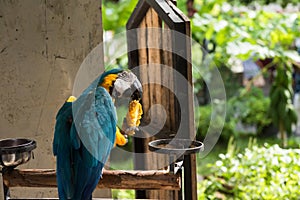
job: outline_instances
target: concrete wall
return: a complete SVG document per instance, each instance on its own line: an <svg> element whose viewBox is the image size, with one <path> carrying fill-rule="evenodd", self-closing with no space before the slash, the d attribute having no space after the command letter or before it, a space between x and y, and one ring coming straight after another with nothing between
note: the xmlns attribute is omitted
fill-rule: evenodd
<svg viewBox="0 0 300 200"><path fill-rule="evenodd" d="M72 92L73 82L80 65L85 57L96 45L102 41L101 17L100 13L101 1L89 0L0 0L0 72L1 76L0 89L0 138L20 137L31 138L37 141L38 147L34 152L36 157L22 168L55 168L55 160L52 154L52 143L56 112L65 100ZM12 196L19 194L32 197L56 197L56 190L42 190L38 189L30 190L21 188L12 191ZM99 67L104 66L100 60Z"/></svg>

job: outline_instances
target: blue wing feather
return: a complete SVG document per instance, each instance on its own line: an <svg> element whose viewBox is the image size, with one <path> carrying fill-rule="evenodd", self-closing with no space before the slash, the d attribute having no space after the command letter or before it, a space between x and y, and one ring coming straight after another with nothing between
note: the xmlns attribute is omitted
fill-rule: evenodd
<svg viewBox="0 0 300 200"><path fill-rule="evenodd" d="M76 191L75 195L80 196L84 199L89 199L101 176L103 167L107 159L114 144L117 120L116 119L116 112L111 98L108 92L102 87L97 87L96 90L92 91L84 95L85 101L80 106L76 116L74 116L76 127L82 146L80 154L76 159L78 159L76 171L79 174L75 176L78 178L80 177L80 181L76 181L75 191ZM77 100L72 108L76 107ZM76 119L80 119L80 121L76 121ZM79 97L79 103L81 97Z"/></svg>
<svg viewBox="0 0 300 200"><path fill-rule="evenodd" d="M99 80L103 79L103 74L99 79L95 80L82 94L74 103L65 103L57 114L53 145L53 152L57 157L57 179L59 195L59 199L90 199L93 191L98 183L101 176L104 165L107 160L115 140L115 136L117 120L115 108L109 93L102 87L98 86ZM73 120L70 124L70 118Z"/></svg>
<svg viewBox="0 0 300 200"><path fill-rule="evenodd" d="M114 144L116 128L117 121L116 116L116 112L111 98L108 92L102 87L98 87L95 91L91 91L86 95L80 97L73 105L76 115L74 116L74 120L80 141L81 141L87 151L83 151L84 155L83 157L84 161L88 166L92 167L98 164L99 161L105 163L113 145ZM86 99L83 101L80 99L82 98Z"/></svg>
<svg viewBox="0 0 300 200"><path fill-rule="evenodd" d="M59 111L56 117L56 123L54 135L53 148L53 152L57 157L57 179L59 195L59 199L70 199L74 194L74 185L72 179L72 168L71 163L72 165L71 155L72 151L71 147L71 143L69 139L69 131L71 126L70 119L72 119L72 103L66 102Z"/></svg>

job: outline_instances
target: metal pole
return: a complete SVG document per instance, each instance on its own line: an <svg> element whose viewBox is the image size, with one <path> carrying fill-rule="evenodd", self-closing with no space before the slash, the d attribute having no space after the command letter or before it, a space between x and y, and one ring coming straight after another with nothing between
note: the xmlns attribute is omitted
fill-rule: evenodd
<svg viewBox="0 0 300 200"><path fill-rule="evenodd" d="M9 196L9 189L4 183L3 178L3 174L9 170L9 169L5 167L1 167L0 170L0 183L2 183L2 186L0 186L0 199L2 199L7 200Z"/></svg>
<svg viewBox="0 0 300 200"><path fill-rule="evenodd" d="M0 173L0 182L2 183L2 187L0 187L0 195L2 199L2 196L4 200L7 200L10 196L9 188L4 184L3 178L3 174L9 172L7 171L11 170L11 168L5 167L1 167L0 170L1 170Z"/></svg>
<svg viewBox="0 0 300 200"><path fill-rule="evenodd" d="M193 186L192 179L193 179L191 171L192 168L191 163L191 159L190 155L185 155L184 158L184 184L184 199L187 200L195 200L195 194L192 193L195 192L192 188Z"/></svg>
<svg viewBox="0 0 300 200"><path fill-rule="evenodd" d="M2 174L2 166L0 169L1 170L0 177L0 184L1 182L2 186L0 186L0 195L1 199L5 199L4 200L7 198L4 196L4 184Z"/></svg>

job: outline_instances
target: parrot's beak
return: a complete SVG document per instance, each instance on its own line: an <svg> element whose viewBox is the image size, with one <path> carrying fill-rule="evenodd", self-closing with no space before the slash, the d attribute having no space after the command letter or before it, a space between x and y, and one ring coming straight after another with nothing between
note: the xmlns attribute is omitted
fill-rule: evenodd
<svg viewBox="0 0 300 200"><path fill-rule="evenodd" d="M136 81L132 84L131 91L133 92L131 96L132 101L133 100L135 100L139 101L142 97L143 90L142 87L141 83L138 80L134 80Z"/></svg>

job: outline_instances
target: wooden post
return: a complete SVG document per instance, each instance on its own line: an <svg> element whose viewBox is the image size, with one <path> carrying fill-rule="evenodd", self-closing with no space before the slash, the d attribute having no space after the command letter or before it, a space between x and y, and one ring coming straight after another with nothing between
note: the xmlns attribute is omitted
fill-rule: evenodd
<svg viewBox="0 0 300 200"><path fill-rule="evenodd" d="M140 167L144 167L144 169L156 169L169 161L167 157L157 154L149 152L148 147L148 142L157 139L177 137L187 139L194 139L194 119L191 60L190 27L189 19L169 0L156 1L154 0L141 0L138 3L127 24L128 35L128 48L129 68L133 68L139 65L139 77L143 85L143 102L144 115L142 121L142 135L147 137L145 139L139 138L135 138L135 147L137 151L145 153L144 159L138 161L143 163L135 163ZM192 156L185 156L184 169L184 183L185 199L197 199L196 164L194 155ZM154 191L146 191L144 198L167 199L181 199L181 193L176 192ZM163 114L161 109L151 109L155 104L161 105L166 112L167 116L166 121L163 128L158 128L155 121L160 122ZM151 122L152 127L143 130L143 125L147 125ZM154 130L157 130L156 135L148 134ZM135 34L131 34L136 28L140 28ZM185 81L179 81L179 77L184 77ZM151 28L160 28L158 31ZM149 114L150 108L151 110L151 119ZM151 84L152 81L158 84ZM161 87L165 85L168 87Z"/></svg>
<svg viewBox="0 0 300 200"><path fill-rule="evenodd" d="M191 52L191 38L190 21L175 5L170 2L168 2L171 7L175 10L186 23L183 26L179 28L181 33L185 34L187 37L183 39L180 35L178 39L175 43L180 45L174 48L174 52L184 48L184 58L183 60L179 53L177 55L177 61L176 70L182 74L186 79L186 84L175 82L176 88L180 93L185 91L187 94L182 102L187 103L184 105L180 104L181 112L184 110L188 111L180 116L188 117L187 123L183 125L184 129L180 131L187 131L187 134L184 134L183 138L190 139L195 139L195 132L194 128L195 126L194 122L193 91L192 87L188 87L193 85L192 80L192 75ZM197 200L197 182L196 155L185 155L184 158L184 182L185 188L184 195L185 199ZM186 65L186 68L181 67ZM181 41L180 44L178 41Z"/></svg>

